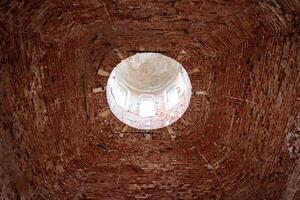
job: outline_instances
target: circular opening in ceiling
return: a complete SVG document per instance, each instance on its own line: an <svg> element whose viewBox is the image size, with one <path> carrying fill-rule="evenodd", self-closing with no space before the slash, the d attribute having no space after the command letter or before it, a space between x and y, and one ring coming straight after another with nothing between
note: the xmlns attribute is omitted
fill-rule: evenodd
<svg viewBox="0 0 300 200"><path fill-rule="evenodd" d="M107 87L107 98L109 106L113 114L122 122L134 128L146 130L156 129L165 127L177 121L182 116L189 106L191 95L191 85L190 80L186 71L180 63L173 59L158 53L139 53L125 59L114 68L108 80Z"/></svg>

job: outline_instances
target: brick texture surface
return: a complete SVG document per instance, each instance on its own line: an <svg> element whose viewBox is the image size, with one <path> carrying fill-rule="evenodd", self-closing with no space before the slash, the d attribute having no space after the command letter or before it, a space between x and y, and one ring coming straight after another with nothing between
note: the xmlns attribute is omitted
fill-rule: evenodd
<svg viewBox="0 0 300 200"><path fill-rule="evenodd" d="M0 199L6 200L99 199L245 199L251 200L264 199L300 199L300 102L299 27L300 5L297 0L242 0L238 1L122 0L105 1L95 0L36 0L28 1L2 0L0 4ZM96 74L100 68L109 73L123 58L138 52L159 52L175 59L179 58L184 67L189 71L194 93L191 104L183 118L171 126L172 133L176 135L175 140L166 128L145 133L125 126L107 111L108 107L105 92L94 93L93 88L105 88L107 77ZM108 113L104 118L98 114L104 112Z"/></svg>

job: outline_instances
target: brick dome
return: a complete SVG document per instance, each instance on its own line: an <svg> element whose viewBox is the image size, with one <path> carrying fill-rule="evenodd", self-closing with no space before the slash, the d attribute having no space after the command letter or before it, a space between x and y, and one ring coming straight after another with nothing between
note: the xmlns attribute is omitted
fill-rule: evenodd
<svg viewBox="0 0 300 200"><path fill-rule="evenodd" d="M217 199L223 200L245 199L300 199L300 164L299 155L300 105L299 26L300 6L297 0L184 1L176 0L114 0L110 1L88 0L39 0L21 1L4 0L0 3L0 199L6 200L17 199L47 200L62 199ZM180 119L166 128L148 131L134 129L121 122L112 114L106 99L106 85L113 68L123 60L138 53L161 53L181 63L189 75L192 87L190 106Z"/></svg>

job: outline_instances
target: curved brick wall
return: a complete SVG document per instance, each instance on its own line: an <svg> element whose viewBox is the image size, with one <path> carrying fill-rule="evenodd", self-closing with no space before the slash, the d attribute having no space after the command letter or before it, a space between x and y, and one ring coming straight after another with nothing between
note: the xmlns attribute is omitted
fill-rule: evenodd
<svg viewBox="0 0 300 200"><path fill-rule="evenodd" d="M300 199L300 141L300 109L299 22L300 6L297 0L251 1L180 1L150 0L146 1L46 0L19 1L7 0L0 2L0 199L50 200L55 199L189 199ZM179 60L190 74L194 93L188 110L180 121L167 128L144 133L125 126L109 113L105 92L94 93L93 89L105 86L108 77L97 74L99 68L105 72L110 72L122 58L144 51L158 52Z"/></svg>

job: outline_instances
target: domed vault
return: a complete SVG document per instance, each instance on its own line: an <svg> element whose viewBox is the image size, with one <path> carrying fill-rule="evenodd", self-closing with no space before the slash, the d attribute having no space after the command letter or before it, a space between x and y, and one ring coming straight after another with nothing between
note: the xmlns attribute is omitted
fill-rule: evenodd
<svg viewBox="0 0 300 200"><path fill-rule="evenodd" d="M170 0L117 1L83 0L70 0L20 1L6 0L0 2L0 174L0 199L143 199L300 199L300 135L300 107L299 24L300 4L295 0L190 1ZM168 56L181 63L189 74L193 90L190 105L181 119L168 127L147 132L128 127L111 114L106 98L106 84L111 71L122 60L135 54L145 52L158 53Z"/></svg>

